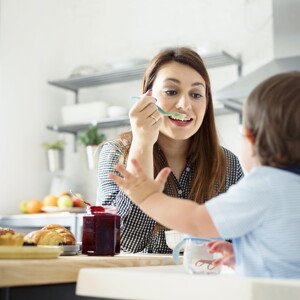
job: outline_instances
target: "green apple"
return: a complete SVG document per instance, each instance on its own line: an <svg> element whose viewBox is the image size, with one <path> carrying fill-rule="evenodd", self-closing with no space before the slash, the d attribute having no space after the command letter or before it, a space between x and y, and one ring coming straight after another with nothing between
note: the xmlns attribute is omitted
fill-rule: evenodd
<svg viewBox="0 0 300 300"><path fill-rule="evenodd" d="M73 207L73 202L71 197L67 195L64 195L58 198L58 202L57 203L58 207Z"/></svg>
<svg viewBox="0 0 300 300"><path fill-rule="evenodd" d="M20 203L19 208L22 214L23 213L27 213L27 209L26 206L28 201L23 201L21 202Z"/></svg>

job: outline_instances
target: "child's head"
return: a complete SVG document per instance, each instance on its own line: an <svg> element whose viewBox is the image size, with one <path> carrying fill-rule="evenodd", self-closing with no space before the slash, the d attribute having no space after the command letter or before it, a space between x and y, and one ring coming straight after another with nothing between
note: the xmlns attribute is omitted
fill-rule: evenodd
<svg viewBox="0 0 300 300"><path fill-rule="evenodd" d="M300 72L294 72L284 73L273 76L259 84L250 94L245 105L244 116L244 125L246 137L249 143L253 145L252 150L252 157L256 157L261 165L264 165L276 167L294 165L300 165Z"/></svg>

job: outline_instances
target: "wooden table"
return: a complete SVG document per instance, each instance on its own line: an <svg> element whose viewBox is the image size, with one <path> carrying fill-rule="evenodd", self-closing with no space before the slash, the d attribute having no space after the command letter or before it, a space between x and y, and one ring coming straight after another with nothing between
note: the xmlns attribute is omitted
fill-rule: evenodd
<svg viewBox="0 0 300 300"><path fill-rule="evenodd" d="M112 257L104 256L106 257L94 256L96 257L82 255L72 256L61 256L56 259L0 259L0 300L21 299L19 296L11 297L14 286L16 291L19 291L17 295L21 295L25 291L33 291L33 287L46 286L48 291L50 287L64 288L69 284L71 288L70 293L73 295L65 295L58 296L61 292L56 292L57 298L64 297L73 298L70 296L75 296L75 283L77 279L80 268L103 268L124 267L151 266L174 265L171 255L147 254L122 254ZM39 296L44 300L53 298L48 298L47 294ZM80 299L80 297L76 297L75 299Z"/></svg>

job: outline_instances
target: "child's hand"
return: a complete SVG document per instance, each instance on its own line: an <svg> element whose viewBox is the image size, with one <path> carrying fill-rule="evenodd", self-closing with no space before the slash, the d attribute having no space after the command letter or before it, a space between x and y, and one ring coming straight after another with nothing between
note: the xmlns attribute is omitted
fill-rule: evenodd
<svg viewBox="0 0 300 300"><path fill-rule="evenodd" d="M135 204L139 205L148 197L152 194L158 192L162 192L164 188L165 183L170 172L170 168L163 168L154 180L147 177L141 167L137 160L132 159L132 163L135 169L136 175L134 175L126 170L124 166L120 165L116 165L115 168L123 177L117 175L112 173L109 174L108 177L116 182L116 183L124 192Z"/></svg>
<svg viewBox="0 0 300 300"><path fill-rule="evenodd" d="M224 256L216 260L212 263L215 265L219 265L220 264L228 266L232 268L233 270L235 267L235 258L233 246L232 244L226 241L223 241L215 240L207 243L207 247L211 249L208 250L209 253L220 253Z"/></svg>

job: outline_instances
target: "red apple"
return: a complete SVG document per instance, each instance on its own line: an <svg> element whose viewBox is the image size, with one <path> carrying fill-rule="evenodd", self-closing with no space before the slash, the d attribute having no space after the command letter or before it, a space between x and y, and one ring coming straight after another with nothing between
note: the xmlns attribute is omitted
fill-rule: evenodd
<svg viewBox="0 0 300 300"><path fill-rule="evenodd" d="M76 192L75 196L72 196L73 206L76 207L84 207L87 205L81 200L84 200L83 196L81 194L77 193Z"/></svg>
<svg viewBox="0 0 300 300"><path fill-rule="evenodd" d="M69 192L65 191L60 193L57 195L57 198L59 198L63 196L67 196L71 197L71 194Z"/></svg>

